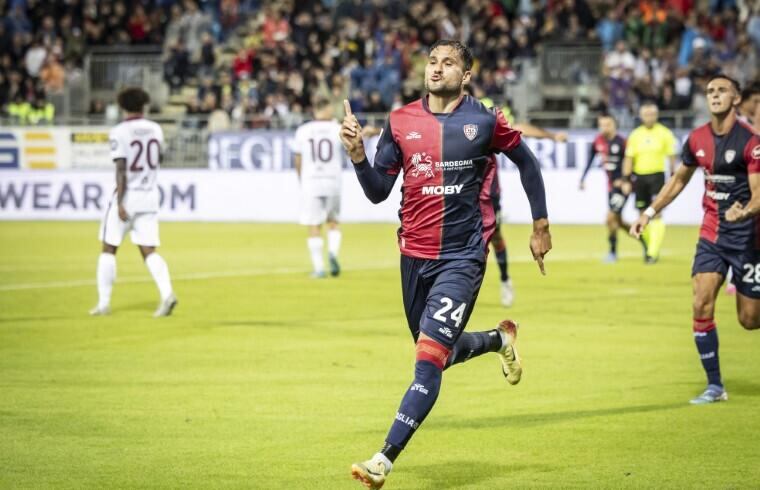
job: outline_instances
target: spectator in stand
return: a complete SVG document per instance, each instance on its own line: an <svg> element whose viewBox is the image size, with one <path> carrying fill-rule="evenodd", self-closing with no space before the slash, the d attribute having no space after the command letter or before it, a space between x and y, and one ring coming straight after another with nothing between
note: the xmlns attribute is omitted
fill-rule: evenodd
<svg viewBox="0 0 760 490"><path fill-rule="evenodd" d="M183 4L185 9L181 19L182 38L191 59L198 59L201 45L201 37L203 32L209 32L212 28L212 23L211 18L200 10L197 4L194 0L184 0Z"/></svg>
<svg viewBox="0 0 760 490"><path fill-rule="evenodd" d="M596 32L602 44L603 50L607 52L611 51L616 43L623 38L623 24L620 22L618 10L613 8L609 8L604 19L597 24Z"/></svg>
<svg viewBox="0 0 760 490"><path fill-rule="evenodd" d="M214 40L209 32L204 32L202 36L200 54L199 75L203 76L212 74L215 67L216 60L216 56Z"/></svg>
<svg viewBox="0 0 760 490"><path fill-rule="evenodd" d="M269 8L265 8L265 17L262 30L264 45L268 47L273 47L278 43L284 41L287 37L290 31L290 26L287 19L284 18L278 6L270 6Z"/></svg>
<svg viewBox="0 0 760 490"><path fill-rule="evenodd" d="M236 80L245 79L250 79L253 72L253 59L250 51L248 48L243 47L238 52L232 62L232 70Z"/></svg>
<svg viewBox="0 0 760 490"><path fill-rule="evenodd" d="M133 12L128 21L127 26L132 43L141 44L147 41L151 30L152 29L150 21L143 6L138 3L135 7Z"/></svg>
<svg viewBox="0 0 760 490"><path fill-rule="evenodd" d="M65 81L65 72L63 67L55 55L51 53L47 57L45 64L40 72L40 80L43 82L45 90L48 93L60 94L63 90Z"/></svg>
<svg viewBox="0 0 760 490"><path fill-rule="evenodd" d="M747 34L754 45L756 51L760 51L760 6L755 5L751 14L748 19L746 29Z"/></svg>
<svg viewBox="0 0 760 490"><path fill-rule="evenodd" d="M36 36L40 41L43 46L51 46L55 41L58 35L53 17L50 15L46 15L43 19L42 24L39 30L37 31Z"/></svg>
<svg viewBox="0 0 760 490"><path fill-rule="evenodd" d="M44 47L36 37L32 44L28 49L24 57L24 66L28 75L32 77L37 77L45 61L47 55L47 51Z"/></svg>
<svg viewBox="0 0 760 490"><path fill-rule="evenodd" d="M367 105L364 106L363 111L370 113L386 113L388 110L388 106L384 103L381 95L379 91L375 90L370 93L369 99Z"/></svg>
<svg viewBox="0 0 760 490"><path fill-rule="evenodd" d="M177 91L185 84L185 80L190 76L190 62L189 53L179 38L171 48L168 54L165 58L164 73L164 79L169 85L172 91Z"/></svg>
<svg viewBox="0 0 760 490"><path fill-rule="evenodd" d="M13 7L9 16L4 20L9 32L13 34L18 33L24 34L25 33L32 33L32 25L26 14L23 2L16 2Z"/></svg>
<svg viewBox="0 0 760 490"><path fill-rule="evenodd" d="M164 53L167 54L173 45L174 46L178 40L184 39L184 29L182 13L182 8L177 2L170 7L170 18L166 26L164 37Z"/></svg>
<svg viewBox="0 0 760 490"><path fill-rule="evenodd" d="M605 55L603 72L607 78L607 82L609 89L609 110L611 114L615 116L621 128L626 128L632 126L631 110L631 94L633 73L636 61L632 53L628 49L625 41L621 40L616 43L615 50Z"/></svg>

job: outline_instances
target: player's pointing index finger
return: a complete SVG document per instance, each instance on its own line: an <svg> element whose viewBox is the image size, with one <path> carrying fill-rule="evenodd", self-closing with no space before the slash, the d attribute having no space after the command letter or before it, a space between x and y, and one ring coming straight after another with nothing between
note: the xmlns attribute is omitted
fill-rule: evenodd
<svg viewBox="0 0 760 490"><path fill-rule="evenodd" d="M345 98L343 102L344 104L344 108L346 117L347 116L351 116L352 114L352 112L350 104L348 100L346 99Z"/></svg>

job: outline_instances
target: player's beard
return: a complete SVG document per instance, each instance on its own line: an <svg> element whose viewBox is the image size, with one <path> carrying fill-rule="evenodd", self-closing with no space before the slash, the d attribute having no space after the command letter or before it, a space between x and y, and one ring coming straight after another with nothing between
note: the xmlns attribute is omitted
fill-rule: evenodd
<svg viewBox="0 0 760 490"><path fill-rule="evenodd" d="M428 78L425 81L425 88L427 92L438 97L448 98L455 97L459 96L462 92L463 84L461 80L455 88L450 85L442 85L434 89L430 87Z"/></svg>

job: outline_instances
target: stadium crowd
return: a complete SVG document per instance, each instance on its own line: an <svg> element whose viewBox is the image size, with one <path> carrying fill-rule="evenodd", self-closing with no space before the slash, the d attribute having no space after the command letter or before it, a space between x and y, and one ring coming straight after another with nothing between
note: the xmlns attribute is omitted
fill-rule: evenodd
<svg viewBox="0 0 760 490"><path fill-rule="evenodd" d="M477 59L475 81L486 95L503 103L506 84L519 78L524 60L534 59L546 43L600 43L604 51L602 99L597 106L627 119L643 100L654 100L664 109L705 111L698 96L706 78L720 69L746 84L757 78L760 47L760 5L734 0L711 0L695 4L693 0L647 0L616 2L608 0L408 0L333 0L311 1L228 0L212 1L180 0L0 0L0 106L4 114L30 124L50 122L53 117L48 95L61 93L68 78L80 76L87 48L94 46L142 44L162 46L166 82L191 114L215 114L219 126L249 124L254 115L296 123L304 119L314 96L326 96L335 101L336 116L342 113L341 100L349 97L355 112L385 112L419 96L422 90L426 48L437 38L462 38L472 47ZM102 111L103 101L94 101L93 112Z"/></svg>

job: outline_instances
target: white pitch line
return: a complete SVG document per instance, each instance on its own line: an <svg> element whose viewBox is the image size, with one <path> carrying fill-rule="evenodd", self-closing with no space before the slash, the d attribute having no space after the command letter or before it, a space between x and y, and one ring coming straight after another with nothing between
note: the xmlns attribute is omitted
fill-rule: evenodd
<svg viewBox="0 0 760 490"><path fill-rule="evenodd" d="M174 275L172 279L176 281L192 281L222 278L245 277L253 277L271 275L308 274L308 270L304 268L280 268L262 269L247 269L228 271L194 272ZM15 291L41 289L51 289L90 286L96 286L96 279L80 279L76 280L10 284L0 285L0 291ZM550 270L552 262L562 262L592 260L599 259L599 254L550 254L546 258L546 265ZM149 283L153 282L152 278L143 276L118 277L117 283L122 284ZM349 269L349 271L380 270L398 267L398 262L392 263L382 263ZM533 258L527 255L521 255L509 258L511 263L526 263L533 262ZM630 258L641 257L640 253L620 253L619 258ZM666 256L671 254L664 253L660 256Z"/></svg>

